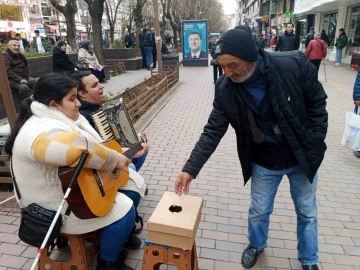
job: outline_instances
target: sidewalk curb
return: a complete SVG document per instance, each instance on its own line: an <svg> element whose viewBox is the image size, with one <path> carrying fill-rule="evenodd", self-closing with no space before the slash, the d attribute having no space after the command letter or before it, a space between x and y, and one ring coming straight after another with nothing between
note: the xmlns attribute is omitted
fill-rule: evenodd
<svg viewBox="0 0 360 270"><path fill-rule="evenodd" d="M172 98L177 92L179 89L182 83L179 81L167 92L149 109L134 125L135 130L138 132L143 132L150 124L153 120L162 110L165 106Z"/></svg>

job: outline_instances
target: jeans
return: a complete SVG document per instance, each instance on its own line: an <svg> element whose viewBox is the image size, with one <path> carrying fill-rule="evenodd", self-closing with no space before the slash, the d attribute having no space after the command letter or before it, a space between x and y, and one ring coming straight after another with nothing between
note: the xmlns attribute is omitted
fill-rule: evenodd
<svg viewBox="0 0 360 270"><path fill-rule="evenodd" d="M316 194L318 179L317 175L313 178L313 183L311 184L300 166L295 166L285 170L269 170L254 163L251 181L251 202L249 210L248 232L250 245L258 249L262 249L266 248L267 244L270 215L273 211L274 201L278 187L284 175L288 176L290 184L290 191L292 199L294 203L297 216L297 220L298 258L301 264L306 265L316 264L318 260L318 250L317 215Z"/></svg>
<svg viewBox="0 0 360 270"><path fill-rule="evenodd" d="M336 63L341 63L342 57L342 49L336 49Z"/></svg>
<svg viewBox="0 0 360 270"><path fill-rule="evenodd" d="M145 154L137 158L133 158L132 161L133 162L129 165L132 169L137 171L138 173L144 163L148 154L148 150Z"/></svg>
<svg viewBox="0 0 360 270"><path fill-rule="evenodd" d="M153 49L153 47L144 47L145 56L146 60L146 67L149 68L150 68L151 60L152 53Z"/></svg>
<svg viewBox="0 0 360 270"><path fill-rule="evenodd" d="M101 70L90 68L89 69L94 76L100 81L98 82L104 82L105 74L104 69Z"/></svg>
<svg viewBox="0 0 360 270"><path fill-rule="evenodd" d="M138 206L140 201L140 194L134 191L128 190L120 190L120 192L124 194L128 197L133 201L133 206L134 204L135 210Z"/></svg>
<svg viewBox="0 0 360 270"><path fill-rule="evenodd" d="M122 249L124 244L131 232L134 226L135 214L135 208L133 205L126 215L119 220L105 227L101 230L100 245L100 255L101 259L109 262L113 262L117 261L119 253Z"/></svg>
<svg viewBox="0 0 360 270"><path fill-rule="evenodd" d="M145 54L144 47L140 47L142 58L142 68L146 68L146 58Z"/></svg>
<svg viewBox="0 0 360 270"><path fill-rule="evenodd" d="M153 68L156 68L157 58L157 49L155 48L153 48L152 54L153 64Z"/></svg>

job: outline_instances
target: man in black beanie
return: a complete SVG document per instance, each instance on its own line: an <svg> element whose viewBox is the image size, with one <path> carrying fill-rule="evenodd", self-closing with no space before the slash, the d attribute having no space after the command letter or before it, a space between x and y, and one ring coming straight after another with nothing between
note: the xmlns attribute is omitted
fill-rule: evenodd
<svg viewBox="0 0 360 270"><path fill-rule="evenodd" d="M255 265L260 254L267 246L269 223L277 190L282 179L285 175L289 178L291 196L294 202L297 218L298 257L303 269L312 270L317 269L318 253L317 216L316 193L318 180L317 171L323 159L326 148L325 140L328 124L328 115L326 109L326 95L322 86L318 80L315 66L310 63L302 53L298 52L269 53L257 48L249 27L240 26L225 33L218 42L215 52L219 64L224 71L225 76L220 77L216 84L215 95L212 112L201 136L176 181L175 190L176 194L188 193L190 184L217 147L228 128L229 124L235 129L237 140L237 148L245 185L251 177L251 203L249 208L248 229L248 238L250 243L243 253L241 263L247 269Z"/></svg>

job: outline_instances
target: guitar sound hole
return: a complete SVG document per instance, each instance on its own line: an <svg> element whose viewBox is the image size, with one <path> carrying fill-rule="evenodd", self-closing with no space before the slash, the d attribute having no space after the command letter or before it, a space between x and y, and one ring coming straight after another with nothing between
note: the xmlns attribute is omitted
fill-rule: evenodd
<svg viewBox="0 0 360 270"><path fill-rule="evenodd" d="M121 171L117 168L116 168L111 172L111 176L114 178L117 178L119 176L120 172Z"/></svg>

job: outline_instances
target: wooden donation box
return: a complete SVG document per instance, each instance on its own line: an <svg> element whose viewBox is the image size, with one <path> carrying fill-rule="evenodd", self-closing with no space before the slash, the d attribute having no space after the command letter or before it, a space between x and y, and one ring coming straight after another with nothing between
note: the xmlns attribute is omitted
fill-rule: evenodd
<svg viewBox="0 0 360 270"><path fill-rule="evenodd" d="M148 238L145 242L145 247L142 270L158 270L161 264L168 264L173 265L179 270L198 270L198 264L195 240L197 230L200 220L203 203L203 199L200 197L186 195L182 200L181 198L173 192L165 192L158 205L147 223L148 231Z"/></svg>
<svg viewBox="0 0 360 270"><path fill-rule="evenodd" d="M193 246L201 216L203 203L203 199L200 197L187 195L180 199L179 195L172 192L165 192L163 196L155 210L148 221L147 225L148 229L148 240L153 243L179 248L186 250L191 250Z"/></svg>

